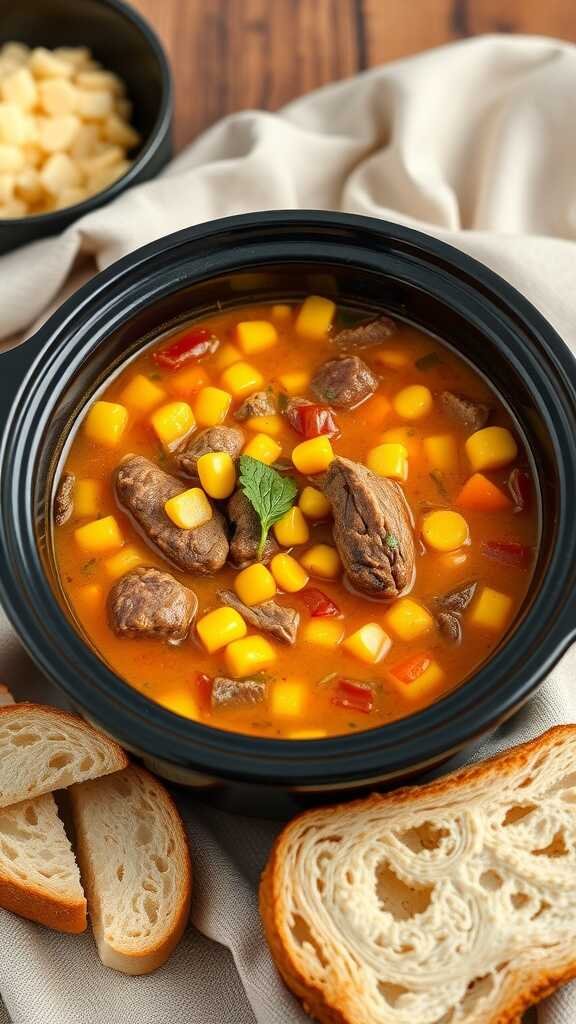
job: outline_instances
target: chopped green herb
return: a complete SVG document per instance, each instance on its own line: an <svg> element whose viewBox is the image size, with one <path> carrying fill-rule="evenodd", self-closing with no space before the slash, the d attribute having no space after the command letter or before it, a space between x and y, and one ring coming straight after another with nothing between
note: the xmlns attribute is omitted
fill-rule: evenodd
<svg viewBox="0 0 576 1024"><path fill-rule="evenodd" d="M439 354L435 352L429 352L415 361L415 367L419 370L425 372L442 363L442 360Z"/></svg>
<svg viewBox="0 0 576 1024"><path fill-rule="evenodd" d="M92 558L82 565L81 571L86 574L90 574L94 572L96 564L96 559Z"/></svg>
<svg viewBox="0 0 576 1024"><path fill-rule="evenodd" d="M388 548L392 550L397 549L399 542L395 535L388 533L385 538L385 543Z"/></svg>
<svg viewBox="0 0 576 1024"><path fill-rule="evenodd" d="M429 475L435 485L440 496L445 500L449 500L449 495L446 487L441 473L437 470L432 470Z"/></svg>
<svg viewBox="0 0 576 1024"><path fill-rule="evenodd" d="M297 492L297 486L292 477L283 476L271 467L249 456L243 455L240 459L240 487L256 512L260 521L261 534L257 557L261 559L270 528L277 522L292 508Z"/></svg>

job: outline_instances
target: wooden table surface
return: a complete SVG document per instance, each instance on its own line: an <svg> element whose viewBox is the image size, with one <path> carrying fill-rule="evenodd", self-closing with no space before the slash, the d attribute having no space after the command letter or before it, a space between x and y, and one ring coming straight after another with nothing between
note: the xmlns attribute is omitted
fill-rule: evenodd
<svg viewBox="0 0 576 1024"><path fill-rule="evenodd" d="M171 58L176 84L176 144L180 147L225 114L252 106L274 110L293 98L327 82L349 76L363 69L448 42L486 32L547 34L576 42L576 3L572 0L131 0L157 30Z"/></svg>

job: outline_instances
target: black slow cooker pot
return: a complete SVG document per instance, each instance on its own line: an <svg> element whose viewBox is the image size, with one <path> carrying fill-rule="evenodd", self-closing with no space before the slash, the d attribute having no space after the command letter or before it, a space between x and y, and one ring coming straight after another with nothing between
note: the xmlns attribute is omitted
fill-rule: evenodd
<svg viewBox="0 0 576 1024"><path fill-rule="evenodd" d="M68 300L23 347L0 356L2 446L0 468L0 597L8 615L32 658L78 709L167 778L211 791L211 799L223 798L256 812L285 810L288 798L303 801L422 773L454 756L513 713L534 691L576 635L576 364L560 338L530 303L499 277L457 250L413 230L377 220L329 213L288 211L233 217L179 232L145 247L100 274ZM497 652L474 676L445 698L408 718L362 733L315 741L282 741L234 734L191 722L158 706L125 684L101 659L75 624L60 590L54 564L49 515L54 479L72 425L104 380L156 333L180 320L244 302L295 298L311 291L329 294L347 305L385 309L440 337L466 358L496 387L528 439L541 494L541 541L533 586L519 617Z"/></svg>

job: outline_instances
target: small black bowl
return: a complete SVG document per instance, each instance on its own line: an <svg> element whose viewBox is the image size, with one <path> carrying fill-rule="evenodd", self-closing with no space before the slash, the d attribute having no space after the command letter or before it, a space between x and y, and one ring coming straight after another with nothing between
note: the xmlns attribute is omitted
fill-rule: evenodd
<svg viewBox="0 0 576 1024"><path fill-rule="evenodd" d="M200 225L152 243L113 265L76 293L21 348L0 356L0 598L22 641L36 662L82 713L141 756L160 774L191 786L212 787L211 800L227 794L254 813L285 811L291 800L326 799L328 794L394 781L446 761L511 715L535 690L576 635L576 445L576 363L560 338L531 304L502 279L458 250L411 229L373 219L327 213L291 211L253 214ZM159 330L190 317L252 301L295 299L311 291L323 291L344 304L385 309L444 339L492 383L509 407L530 446L541 503L541 543L531 591L511 630L493 656L463 685L439 701L409 717L366 732L312 741L284 741L226 732L184 719L157 705L122 681L101 659L73 621L56 575L49 510L66 439L102 381Z"/></svg>
<svg viewBox="0 0 576 1024"><path fill-rule="evenodd" d="M110 201L126 189L155 177L172 156L173 87L170 68L166 55L155 33L138 13L120 0L0 0L0 44L15 41L51 49L61 46L87 46L106 69L117 73L126 84L128 95L134 105L133 124L144 139L127 173L107 188L82 203L58 211L19 218L0 219L0 255L35 239L58 234L78 218Z"/></svg>

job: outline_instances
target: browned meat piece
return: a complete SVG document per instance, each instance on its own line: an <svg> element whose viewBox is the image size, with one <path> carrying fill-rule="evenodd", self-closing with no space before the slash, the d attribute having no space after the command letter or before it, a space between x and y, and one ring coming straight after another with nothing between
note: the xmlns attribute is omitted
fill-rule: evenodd
<svg viewBox="0 0 576 1024"><path fill-rule="evenodd" d="M357 356L348 356L328 361L321 365L314 375L311 382L311 389L320 400L328 403L338 408L350 408L356 406L375 392L378 386L378 380L369 367Z"/></svg>
<svg viewBox="0 0 576 1024"><path fill-rule="evenodd" d="M248 623L270 634L285 643L291 644L295 643L300 619L300 615L295 609L282 606L273 600L269 600L255 606L247 606L231 591L221 591L218 595L222 602L238 611Z"/></svg>
<svg viewBox="0 0 576 1024"><path fill-rule="evenodd" d="M261 533L260 523L257 515L250 502L241 490L237 490L229 500L227 508L228 517L234 529L233 535L230 542L230 559L236 567L242 568L256 561ZM264 549L262 561L267 562L278 552L279 548L273 536L269 533Z"/></svg>
<svg viewBox="0 0 576 1024"><path fill-rule="evenodd" d="M481 429L485 426L490 414L490 407L482 403L477 402L461 394L448 391L443 391L440 395L441 406L447 414L461 422L473 432Z"/></svg>
<svg viewBox="0 0 576 1024"><path fill-rule="evenodd" d="M437 621L440 632L445 639L452 643L460 643L462 635L462 627L458 615L452 612L445 611L438 614Z"/></svg>
<svg viewBox="0 0 576 1024"><path fill-rule="evenodd" d="M74 474L66 472L61 478L55 495L53 508L54 522L56 526L63 526L70 518L73 511L73 491L76 478Z"/></svg>
<svg viewBox="0 0 576 1024"><path fill-rule="evenodd" d="M204 430L198 434L194 435L174 452L174 460L180 471L185 475L191 478L197 478L197 461L202 455L214 452L227 452L234 460L238 457L244 444L245 438L242 430L235 427L216 426Z"/></svg>
<svg viewBox="0 0 576 1024"><path fill-rule="evenodd" d="M415 561L414 541L409 509L400 486L395 482L378 476L360 464L338 456L331 464L327 472L323 488L332 505L334 519L333 536L350 583L356 590L373 597L396 598L413 580Z"/></svg>
<svg viewBox="0 0 576 1024"><path fill-rule="evenodd" d="M247 397L234 414L235 419L242 421L254 417L272 415L277 412L277 406L273 394L269 391L259 391Z"/></svg>
<svg viewBox="0 0 576 1024"><path fill-rule="evenodd" d="M211 703L213 708L253 705L264 701L266 687L264 682L256 680L236 680L223 677L216 677L213 682L211 697Z"/></svg>
<svg viewBox="0 0 576 1024"><path fill-rule="evenodd" d="M339 331L334 337L334 344L343 349L355 349L373 346L381 343L397 332L397 325L390 317L382 316Z"/></svg>
<svg viewBox="0 0 576 1024"><path fill-rule="evenodd" d="M220 569L225 562L228 554L228 544L223 517L214 510L212 520L197 528L188 530L182 529L173 524L164 511L165 502L185 489L181 481L165 472L142 455L127 455L116 469L114 484L118 502L133 518L151 547L181 570L202 575L209 575Z"/></svg>
<svg viewBox="0 0 576 1024"><path fill-rule="evenodd" d="M477 587L477 582L473 582L452 590L436 599L436 602L442 609L453 612L460 612L466 609L471 602L475 594Z"/></svg>
<svg viewBox="0 0 576 1024"><path fill-rule="evenodd" d="M138 567L119 579L111 589L108 600L108 613L110 625L116 636L130 638L159 638L174 643L185 640L197 611L198 601L195 594L169 574L152 567Z"/></svg>

